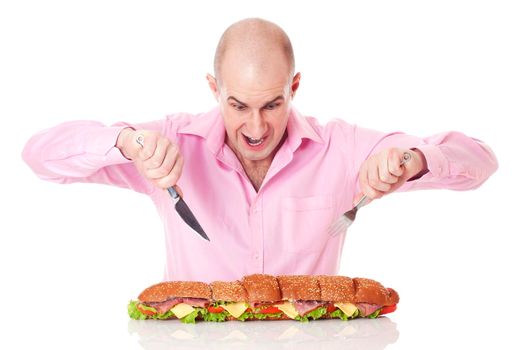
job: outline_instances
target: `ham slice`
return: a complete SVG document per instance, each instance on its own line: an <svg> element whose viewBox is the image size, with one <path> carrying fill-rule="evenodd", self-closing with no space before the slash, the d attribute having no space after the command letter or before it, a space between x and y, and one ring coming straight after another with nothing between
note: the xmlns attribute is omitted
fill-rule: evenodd
<svg viewBox="0 0 516 350"><path fill-rule="evenodd" d="M146 305L155 308L159 314L164 314L176 305L182 302L182 298L174 298L161 302L156 302L146 303Z"/></svg>
<svg viewBox="0 0 516 350"><path fill-rule="evenodd" d="M308 313L326 304L326 302L318 301L294 301L293 303L296 310L301 316L303 316Z"/></svg>
<svg viewBox="0 0 516 350"><path fill-rule="evenodd" d="M145 303L145 305L155 308L159 314L164 314L176 305L180 303L184 303L192 306L199 307L206 307L209 303L208 299L196 298L172 298L162 302L157 302Z"/></svg>
<svg viewBox="0 0 516 350"><path fill-rule="evenodd" d="M255 302L251 303L252 308L260 308L266 306L272 306L276 304L275 302Z"/></svg>
<svg viewBox="0 0 516 350"><path fill-rule="evenodd" d="M362 316L368 316L372 314L376 311L382 307L382 306L376 304L362 303L357 303L356 305L358 309L359 309Z"/></svg>
<svg viewBox="0 0 516 350"><path fill-rule="evenodd" d="M191 306L200 307L206 307L209 303L210 302L206 299L198 298L183 298L183 300L182 302L187 304Z"/></svg>

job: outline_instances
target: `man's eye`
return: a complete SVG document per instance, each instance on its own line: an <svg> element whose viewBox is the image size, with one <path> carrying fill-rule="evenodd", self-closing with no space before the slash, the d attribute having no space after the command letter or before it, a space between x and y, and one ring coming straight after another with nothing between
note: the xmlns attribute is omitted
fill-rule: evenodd
<svg viewBox="0 0 516 350"><path fill-rule="evenodd" d="M275 103L267 105L266 106L265 108L269 110L275 109L275 108L279 106L279 104L278 103Z"/></svg>
<svg viewBox="0 0 516 350"><path fill-rule="evenodd" d="M238 111L241 111L245 110L245 106L234 104L232 104L232 107Z"/></svg>

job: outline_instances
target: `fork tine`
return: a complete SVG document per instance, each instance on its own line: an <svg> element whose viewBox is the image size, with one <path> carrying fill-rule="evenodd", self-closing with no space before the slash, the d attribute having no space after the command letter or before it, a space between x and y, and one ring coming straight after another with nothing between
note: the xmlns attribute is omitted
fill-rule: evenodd
<svg viewBox="0 0 516 350"><path fill-rule="evenodd" d="M350 225L349 220L349 219L344 216L340 216L337 221L334 222L330 228L329 232L331 236L335 236L340 233L347 227Z"/></svg>

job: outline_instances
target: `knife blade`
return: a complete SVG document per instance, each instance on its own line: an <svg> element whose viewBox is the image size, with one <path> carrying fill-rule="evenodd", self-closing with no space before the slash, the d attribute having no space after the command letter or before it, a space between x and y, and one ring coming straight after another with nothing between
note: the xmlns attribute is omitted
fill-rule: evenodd
<svg viewBox="0 0 516 350"><path fill-rule="evenodd" d="M202 228L200 224L186 203L183 199L173 187L168 187L167 191L171 197L174 202L174 206L176 211L186 224L190 227L203 238L208 241L211 241L207 235ZM144 135L137 135L136 141L140 146L144 146Z"/></svg>
<svg viewBox="0 0 516 350"><path fill-rule="evenodd" d="M188 225L202 237L206 240L211 241L207 235L204 231L192 212L186 203L177 192L173 187L168 187L167 190L170 195L175 202L175 207L176 211L187 225Z"/></svg>

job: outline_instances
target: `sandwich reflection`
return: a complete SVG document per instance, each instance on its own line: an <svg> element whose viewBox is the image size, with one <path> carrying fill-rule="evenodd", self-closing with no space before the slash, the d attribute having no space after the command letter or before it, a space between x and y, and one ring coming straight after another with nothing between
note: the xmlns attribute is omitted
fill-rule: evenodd
<svg viewBox="0 0 516 350"><path fill-rule="evenodd" d="M139 338L139 343L145 350L208 348L217 348L231 349L244 348L248 349L279 348L314 349L314 345L323 349L383 349L388 345L396 342L399 335L396 324L387 317L382 317L375 319L358 319L346 322L339 320L321 320L304 323L285 320L275 321L261 321L239 322L234 321L222 323L200 322L196 324L184 324L177 321L168 321L148 320L142 321L130 320L128 324L128 330L130 334Z"/></svg>

